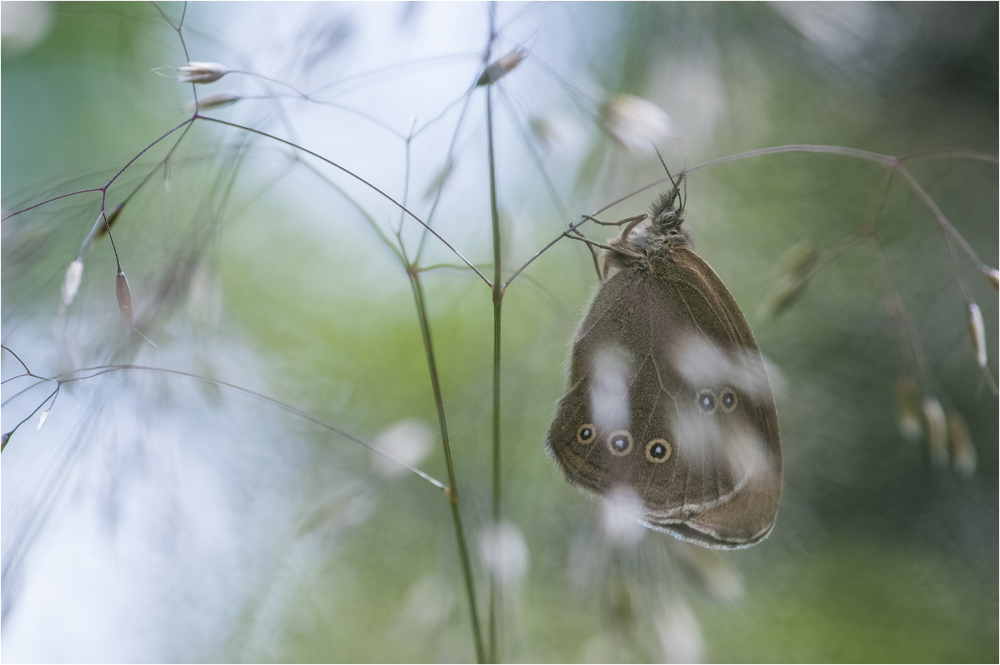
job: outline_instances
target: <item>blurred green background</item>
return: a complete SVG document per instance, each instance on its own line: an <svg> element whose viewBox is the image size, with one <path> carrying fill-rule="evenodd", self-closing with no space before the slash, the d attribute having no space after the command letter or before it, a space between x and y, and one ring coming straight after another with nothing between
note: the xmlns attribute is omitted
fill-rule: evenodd
<svg viewBox="0 0 1000 665"><path fill-rule="evenodd" d="M997 295L966 255L950 252L928 209L897 175L876 224L892 283L873 240L828 258L796 304L774 319L757 314L782 276L781 258L800 241L828 249L854 234L883 196L886 168L844 156L794 153L750 158L696 171L688 179L687 226L748 317L771 368L782 432L786 487L775 532L759 546L730 554L695 550L651 531L634 547L613 546L602 537L599 504L567 485L542 447L552 408L564 387L567 343L597 281L587 248L564 240L542 255L506 291L503 319L503 514L513 527L499 617L500 657L512 661L995 661L998 657L997 399L978 370L966 323L966 299L977 301L985 320L990 372L997 376ZM387 476L368 451L296 416L228 390L161 373L134 370L65 385L43 429L31 419L9 440L2 477L4 661L468 661L474 656L448 505L439 491L414 475ZM280 143L208 122L195 123L162 168L175 135L145 152L108 190L108 210L135 191L113 232L144 340L123 330L114 295L115 257L106 238L86 249L81 293L61 314L59 285L101 209L100 192L62 199L3 221L2 341L41 376L118 362L181 370L256 390L371 440L401 421L415 419L412 441L422 471L446 480L424 352L407 275L370 226L391 237L401 223L398 208L344 174ZM997 154L997 4L500 3L491 60L521 45L528 57L493 89L504 272L508 276L571 222L663 176L651 139L673 169L748 150L787 144L830 144L900 156L945 148ZM102 186L144 147L189 116L192 88L150 71L191 61L220 62L234 72L196 92L240 94L238 103L204 113L293 141L353 171L407 205L489 275L492 262L484 89L474 89L489 35L490 5L199 3L136 4L3 3L3 215L68 192ZM481 554L490 523L492 311L489 289L469 271L447 267L422 273L481 612L486 618L487 574ZM967 424L979 463L971 477L931 463L926 440L901 435L894 384L909 366L883 302L892 288L923 354L927 390ZM987 266L999 263L996 163L950 157L913 162L912 173ZM3 384L3 431L9 431L52 391L22 378ZM615 135L606 104L625 93L653 103ZM656 188L603 213L611 220L643 212ZM420 265L457 262L431 237ZM411 255L421 235L411 219L399 232ZM183 16L187 57L172 26ZM5 351L3 379L21 372Z"/></svg>

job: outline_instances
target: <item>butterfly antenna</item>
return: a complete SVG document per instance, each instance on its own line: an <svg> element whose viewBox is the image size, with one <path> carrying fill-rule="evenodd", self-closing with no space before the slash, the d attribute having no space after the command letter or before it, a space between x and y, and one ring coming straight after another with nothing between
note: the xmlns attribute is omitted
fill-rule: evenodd
<svg viewBox="0 0 1000 665"><path fill-rule="evenodd" d="M667 167L657 146L654 143L653 147L667 175L670 180L675 192L677 193L677 196L680 201L678 210L683 210L684 206L684 201L686 198L686 181L685 184L685 195L683 199L680 196L680 181L684 179L682 174L675 182L675 180Z"/></svg>
<svg viewBox="0 0 1000 665"><path fill-rule="evenodd" d="M683 160L684 167L681 173L680 177L683 181L684 188L683 197L681 201L679 209L683 212L687 199L687 182L686 173L687 171L686 154L683 150L683 141L681 144L682 148Z"/></svg>

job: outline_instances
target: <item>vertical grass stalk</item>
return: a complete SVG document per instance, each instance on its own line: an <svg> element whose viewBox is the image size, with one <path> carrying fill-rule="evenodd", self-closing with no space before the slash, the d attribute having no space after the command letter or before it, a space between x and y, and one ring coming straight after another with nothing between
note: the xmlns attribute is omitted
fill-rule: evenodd
<svg viewBox="0 0 1000 665"><path fill-rule="evenodd" d="M407 270L413 292L426 354L434 399L437 411L448 477L448 495L465 586L476 653L478 663L486 662L480 624L478 616L471 565L458 504L458 490L447 430L446 420L424 297L418 273L409 266Z"/></svg>
<svg viewBox="0 0 1000 665"><path fill-rule="evenodd" d="M493 135L491 92L492 86L486 86L487 128L494 263L494 276L492 288L494 315L493 399L492 444L493 457L492 462L492 520L494 529L498 528L501 515L501 456L500 411L501 397L500 384L501 348L501 321L504 287L501 276L501 245L499 216L497 198ZM489 635L489 659L492 664L498 662L496 614L497 610L497 593L496 576L491 571L490 578Z"/></svg>

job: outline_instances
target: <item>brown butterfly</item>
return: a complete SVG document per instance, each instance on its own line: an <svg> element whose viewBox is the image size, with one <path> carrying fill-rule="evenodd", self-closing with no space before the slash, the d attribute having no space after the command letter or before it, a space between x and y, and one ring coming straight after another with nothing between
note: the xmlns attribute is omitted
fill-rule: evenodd
<svg viewBox="0 0 1000 665"><path fill-rule="evenodd" d="M642 523L703 546L728 549L751 546L768 536L775 521L782 488L782 467L777 415L764 363L750 328L737 303L711 267L693 251L690 235L683 228L683 206L677 183L652 205L648 227L636 229L646 216L625 220L622 234L605 245L605 277L574 337L569 383L546 437L547 447L571 482L604 497L621 489L634 493L643 503ZM610 267L618 271L607 279Z"/></svg>

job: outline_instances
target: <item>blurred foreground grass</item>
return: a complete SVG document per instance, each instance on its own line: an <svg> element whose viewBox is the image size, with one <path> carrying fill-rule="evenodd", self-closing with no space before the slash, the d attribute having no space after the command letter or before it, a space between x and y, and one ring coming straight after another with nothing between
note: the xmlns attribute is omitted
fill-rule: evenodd
<svg viewBox="0 0 1000 665"><path fill-rule="evenodd" d="M504 516L520 530L529 554L526 574L503 593L500 655L506 660L896 661L995 661L998 655L997 397L983 387L966 331L964 290L984 311L991 371L996 375L997 296L966 260L952 265L929 211L898 181L878 222L897 291L921 343L934 393L967 421L979 466L969 481L931 465L925 444L899 434L893 389L901 364L895 330L883 311L883 273L870 243L839 256L810 282L802 300L776 320L755 319L788 249L804 239L821 248L854 232L879 196L884 170L837 156L788 154L740 161L691 174L687 218L697 246L736 296L773 368L785 460L785 492L776 530L762 545L718 559L737 581L728 602L716 601L659 534L650 532L636 549L616 549L601 540L598 504L567 485L541 446L553 405L563 390L567 343L595 282L590 255L580 243L559 242L514 283L505 296L502 376ZM414 476L385 478L365 450L294 417L230 393L171 377L88 380L67 388L43 430L28 422L11 441L3 474L3 630L8 661L464 661L473 655L451 524L441 493ZM60 337L56 324L61 280L100 208L95 197L67 199L3 222L3 341L40 374L119 361L187 370L265 393L370 439L403 418L436 422L416 315L405 275L350 203L278 145L203 123L129 206L113 235L154 348L121 332L111 284L116 264L106 240L88 252L82 288ZM665 108L674 126L664 151L670 166L786 143L824 143L902 154L938 147L997 151L997 5L803 5L498 5L502 38L533 49L497 92L499 185L507 268L524 261L577 217L663 175L655 155L627 152L597 127L598 102L618 92L641 95ZM311 89L358 74L362 84L330 96L365 116L289 99L284 88L233 74L204 91L238 91L246 99L212 114L288 137L360 172L401 199L406 168L404 141L363 119L371 116L401 132L461 96L479 71L488 7L481 5L299 5L195 3L186 9L190 60L216 60ZM74 189L99 186L151 140L182 120L191 91L148 70L185 61L176 36L151 5L67 4L48 6L49 32L32 49L3 51L3 214ZM441 269L423 274L481 611L488 591L479 548L489 517L492 314L489 293L468 271ZM490 259L483 98L475 93L459 136L454 185L445 191L435 226L482 268ZM987 265L997 266L998 183L994 164L939 159L912 166L920 181ZM410 200L422 216L433 205L424 190L444 165L459 106L436 131L412 144ZM550 203L519 122L531 115L568 127L561 152L536 146L569 219ZM398 210L339 180L385 231L399 222ZM113 207L167 151L153 150L108 193ZM30 396L3 406L4 432L38 405ZM436 441L420 468L443 480L444 460ZM613 209L609 219L645 211L651 191ZM391 79L367 73L394 62L413 66ZM425 264L454 260L432 242ZM460 53L458 75L444 61L421 58ZM5 354L4 379L20 370ZM184 7L164 4L175 21Z"/></svg>

